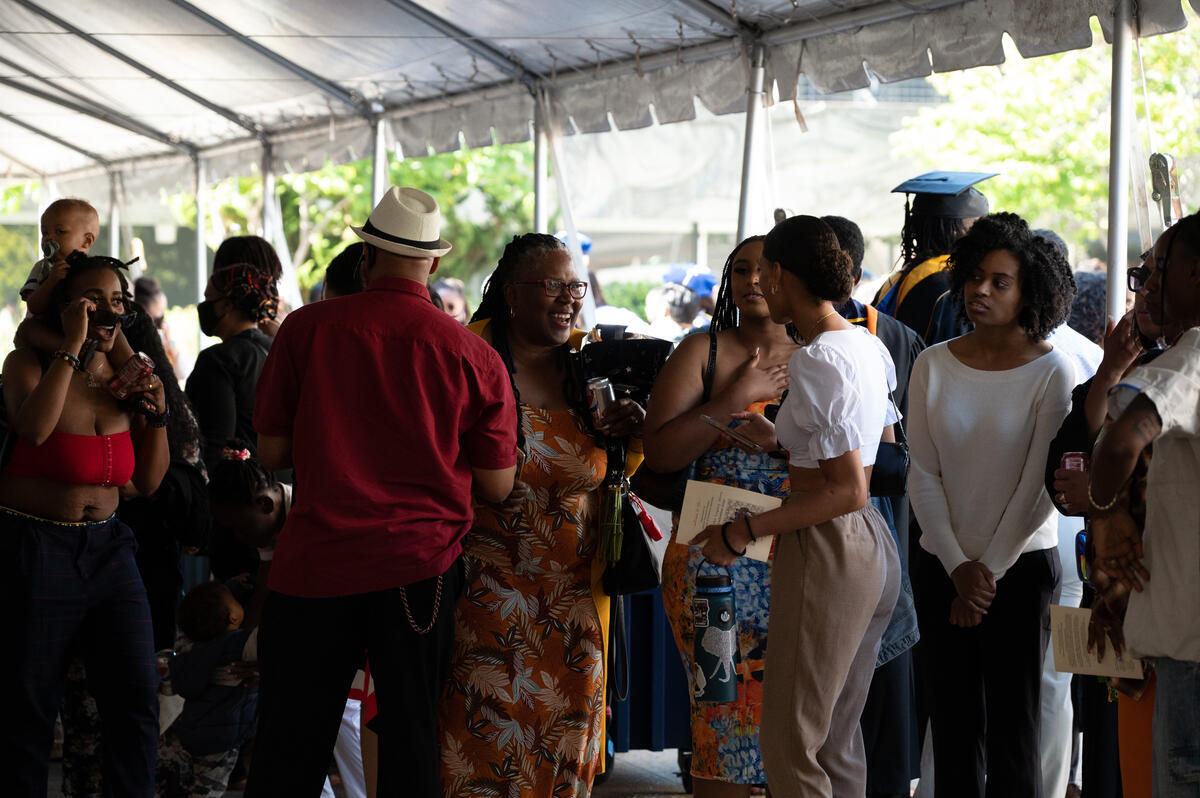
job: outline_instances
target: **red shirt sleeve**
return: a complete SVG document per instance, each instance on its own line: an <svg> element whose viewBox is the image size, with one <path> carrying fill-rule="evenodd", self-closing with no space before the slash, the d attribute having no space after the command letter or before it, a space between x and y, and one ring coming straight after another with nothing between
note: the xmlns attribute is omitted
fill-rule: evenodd
<svg viewBox="0 0 1200 798"><path fill-rule="evenodd" d="M305 346L301 337L296 334L296 324L289 325L286 318L272 344L257 384L253 420L254 429L261 435L292 438L303 375L296 364L307 362L306 352L297 351Z"/></svg>
<svg viewBox="0 0 1200 798"><path fill-rule="evenodd" d="M516 464L516 429L517 419L515 403L510 379L502 360L496 352L488 348L484 353L484 357L474 364L474 373L477 384L478 412L476 421L463 435L463 446L471 467L491 470L511 467Z"/></svg>

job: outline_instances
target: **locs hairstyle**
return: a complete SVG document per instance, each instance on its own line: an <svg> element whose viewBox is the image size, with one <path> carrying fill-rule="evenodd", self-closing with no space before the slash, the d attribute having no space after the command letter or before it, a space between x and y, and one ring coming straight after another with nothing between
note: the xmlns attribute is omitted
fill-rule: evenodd
<svg viewBox="0 0 1200 798"><path fill-rule="evenodd" d="M518 445L524 452L525 442L519 392L514 377L516 369L509 341L510 310L504 290L518 275L521 269L543 255L554 252L567 251L565 245L554 236L536 233L527 233L515 237L506 246L496 268L485 283L480 304L470 319L472 323L482 320L488 320L493 347L506 365L517 406L518 424ZM570 343L559 346L560 364L567 375L564 385L564 393L571 408L577 411L576 416L590 434L595 432L582 388L566 366Z"/></svg>

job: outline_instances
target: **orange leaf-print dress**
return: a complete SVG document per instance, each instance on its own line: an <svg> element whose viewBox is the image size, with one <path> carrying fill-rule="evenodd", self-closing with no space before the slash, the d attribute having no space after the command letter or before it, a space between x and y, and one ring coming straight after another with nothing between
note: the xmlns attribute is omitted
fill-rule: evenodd
<svg viewBox="0 0 1200 798"><path fill-rule="evenodd" d="M604 710L604 650L600 615L594 598L592 566L597 546L598 508L597 491L605 475L607 455L577 423L572 410L550 411L522 405L522 423L530 454L519 478L531 486L534 495L514 515L477 506L475 525L464 540L465 589L456 606L455 644L450 677L439 710L443 792L447 796L587 797L600 766Z"/></svg>

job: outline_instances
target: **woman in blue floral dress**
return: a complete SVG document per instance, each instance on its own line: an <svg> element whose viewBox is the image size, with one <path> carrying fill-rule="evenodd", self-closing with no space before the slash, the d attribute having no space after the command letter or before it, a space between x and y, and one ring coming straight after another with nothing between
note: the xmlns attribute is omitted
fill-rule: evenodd
<svg viewBox="0 0 1200 798"><path fill-rule="evenodd" d="M786 496L789 489L787 463L764 454L751 455L731 445L699 418L703 413L727 424L738 411L762 412L778 400L787 385L787 362L796 348L784 326L771 322L760 282L761 235L739 243L726 261L709 335L694 335L684 340L666 364L654 387L646 418L646 464L657 471L673 471L696 461L695 479L725 484L769 495ZM728 573L733 580L738 619L738 695L734 703L691 703L692 757L691 772L696 798L749 794L752 786L766 783L758 743L770 584L770 565L743 557L726 570L706 563L699 548L676 543L673 533L662 567L664 606L687 672L692 673L693 632L691 607L696 575Z"/></svg>

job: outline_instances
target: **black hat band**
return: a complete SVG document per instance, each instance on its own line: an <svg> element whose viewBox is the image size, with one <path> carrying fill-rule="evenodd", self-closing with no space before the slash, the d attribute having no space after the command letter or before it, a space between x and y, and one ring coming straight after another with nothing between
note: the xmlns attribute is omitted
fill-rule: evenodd
<svg viewBox="0 0 1200 798"><path fill-rule="evenodd" d="M393 243L405 245L426 250L432 250L441 249L443 246L440 239L431 241L420 241L399 237L380 230L373 225L369 218L361 229L362 233L369 234Z"/></svg>

